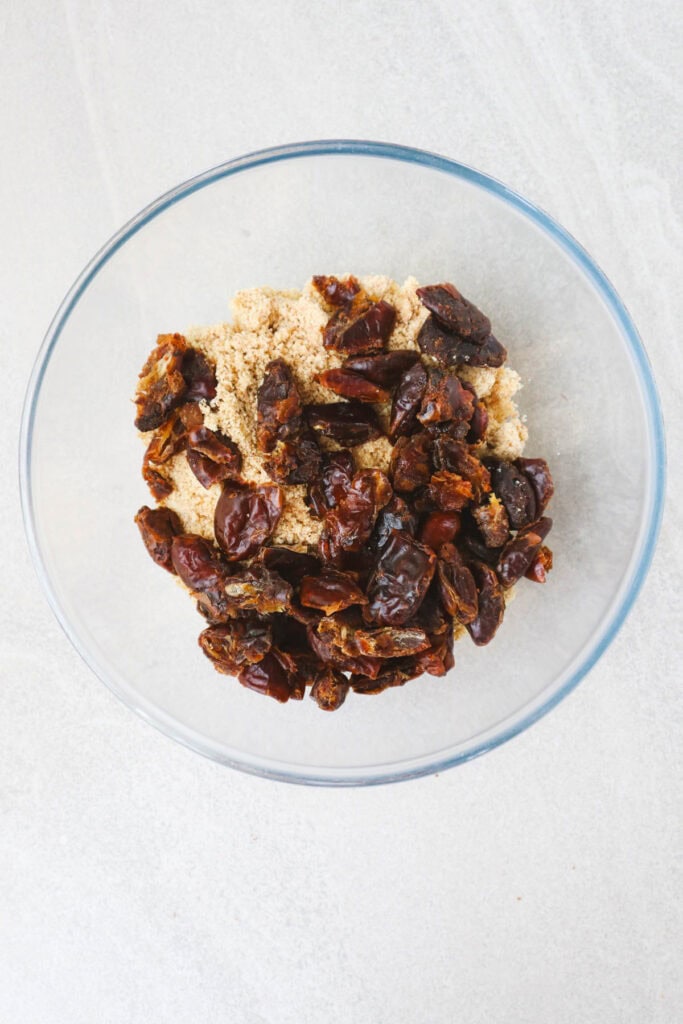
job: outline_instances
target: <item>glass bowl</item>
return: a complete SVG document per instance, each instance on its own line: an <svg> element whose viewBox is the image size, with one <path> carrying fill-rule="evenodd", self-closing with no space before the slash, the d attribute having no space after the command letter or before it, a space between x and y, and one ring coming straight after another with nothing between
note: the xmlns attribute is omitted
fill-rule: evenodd
<svg viewBox="0 0 683 1024"><path fill-rule="evenodd" d="M362 785L408 778L450 767L491 749L528 727L577 685L611 642L635 599L652 556L663 496L664 448L661 417L651 370L635 328L609 282L582 248L548 216L495 180L453 161L402 146L331 140L272 149L234 160L194 178L155 201L116 234L85 269L65 299L45 338L28 388L21 439L21 489L29 544L48 599L68 637L91 668L126 704L170 736L222 763L267 777L304 783ZM150 561L132 519L137 508L150 500L139 470L142 450L132 423L135 378L158 333L229 319L228 300L236 290L250 286L299 287L313 274L347 272L452 281L490 316L525 384L520 403L530 430L527 454L547 457L557 484L552 507L555 568L546 587L522 584L492 645L479 650L466 639L456 645L456 668L444 679L426 677L372 698L352 695L340 712L324 715L311 700L280 705L215 672L195 643L202 623L187 595Z"/></svg>

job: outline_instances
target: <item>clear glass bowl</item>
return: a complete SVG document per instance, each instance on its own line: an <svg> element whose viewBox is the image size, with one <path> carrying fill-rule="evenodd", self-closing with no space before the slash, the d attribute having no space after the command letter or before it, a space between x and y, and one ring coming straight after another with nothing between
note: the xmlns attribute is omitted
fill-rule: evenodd
<svg viewBox="0 0 683 1024"><path fill-rule="evenodd" d="M508 740L549 710L582 679L610 643L635 599L651 559L661 512L664 470L662 421L651 370L633 324L609 282L581 247L545 214L498 182L458 163L420 151L380 143L331 141L272 149L231 161L180 186L141 212L96 255L69 292L44 340L28 389L21 440L21 484L28 541L47 597L68 637L92 669L126 704L172 737L223 763L274 779L333 785L369 784L409 778L455 765ZM546 586L522 585L493 644L478 650L467 639L456 646L456 667L444 680L427 677L376 697L352 696L339 714L324 714L309 700L279 705L214 672L195 643L201 623L190 599L147 558L132 516L149 498L139 472L141 447L133 427L132 394L137 373L158 333L228 319L228 298L239 288L262 285L297 288L314 273L386 273L400 280L413 273L422 282L450 279L488 313L525 383L520 402L530 430L528 454L547 456L555 477L553 548L556 566Z"/></svg>

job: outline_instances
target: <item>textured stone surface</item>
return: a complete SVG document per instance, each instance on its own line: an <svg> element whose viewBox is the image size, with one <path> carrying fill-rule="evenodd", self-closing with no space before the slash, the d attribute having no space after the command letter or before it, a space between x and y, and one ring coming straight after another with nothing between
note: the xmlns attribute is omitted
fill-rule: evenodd
<svg viewBox="0 0 683 1024"><path fill-rule="evenodd" d="M682 83L675 3L520 2L327 4L259 2L94 5L68 0L62 5L4 5L0 191L3 414L0 508L4 542L0 624L0 1020L60 1024L237 1021L247 1024L411 1024L417 1022L672 1024L680 1015L680 876L675 867L680 847L681 505L681 277L680 134L674 117ZM639 325L660 384L672 455L668 510L652 572L620 637L576 693L533 729L492 754L442 776L371 791L325 792L268 783L224 770L170 742L119 705L85 668L58 629L36 583L22 538L15 469L20 404L37 345L63 293L102 241L155 195L203 168L260 146L322 136L372 137L429 148L461 159L506 181L557 217L603 265Z"/></svg>

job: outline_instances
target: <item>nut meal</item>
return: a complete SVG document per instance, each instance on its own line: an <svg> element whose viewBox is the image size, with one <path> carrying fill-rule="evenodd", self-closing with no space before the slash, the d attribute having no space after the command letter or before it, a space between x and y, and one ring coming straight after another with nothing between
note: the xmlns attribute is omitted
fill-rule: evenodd
<svg viewBox="0 0 683 1024"><path fill-rule="evenodd" d="M243 686L283 702L304 697L307 686L320 709L336 710L350 692L373 695L425 674L443 676L454 666L454 640L467 633L477 646L489 644L502 622L507 599L521 578L544 584L553 561L545 542L553 521L544 514L555 487L546 461L523 456L527 433L513 398L521 383L487 317L450 283L420 287L413 278L400 285L387 277L313 277L301 292L261 288L239 292L233 303L233 322L159 337L138 378L135 423L146 444L141 471L157 507L143 506L134 517L150 556L190 592L207 624L198 645L219 672L235 676Z"/></svg>

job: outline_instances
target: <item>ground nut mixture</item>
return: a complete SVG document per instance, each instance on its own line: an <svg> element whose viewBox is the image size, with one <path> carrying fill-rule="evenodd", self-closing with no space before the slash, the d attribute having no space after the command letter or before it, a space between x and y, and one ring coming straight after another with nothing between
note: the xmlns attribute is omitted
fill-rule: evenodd
<svg viewBox="0 0 683 1024"><path fill-rule="evenodd" d="M233 322L202 328L193 328L186 332L187 342L215 360L218 388L216 400L203 406L205 426L228 435L239 447L243 456L243 478L262 483L269 479L263 468L263 456L256 448L256 395L268 362L281 357L291 365L303 402L326 402L335 396L313 380L313 375L341 365L344 357L320 344L321 332L330 316L320 295L309 281L301 292L257 288L238 292L232 303ZM484 440L486 449L501 458L512 460L522 455L528 432L521 420L513 398L522 383L516 371L505 366L497 368L463 367L459 375L473 385L477 395L485 401L490 421ZM175 489L162 503L179 514L186 530L213 539L213 512L221 489L218 483L207 491L199 483L189 467L183 452L173 458L166 469ZM396 323L386 349L417 349L416 336L429 313L415 293L419 282L410 277L402 285L382 275L359 278L364 289L372 295L390 302L396 310ZM311 516L304 502L306 486L288 487L284 510L272 540L279 544L316 544L322 523ZM354 448L359 467L375 467L387 471L392 447L388 438L380 438Z"/></svg>
<svg viewBox="0 0 683 1024"><path fill-rule="evenodd" d="M301 291L243 290L233 300L233 322L159 337L141 372L136 394L136 424L146 443L142 472L158 507L143 506L134 517L151 558L189 590L207 624L198 645L217 671L236 677L245 687L283 702L310 694L322 710L337 710L350 692L373 695L423 675L445 676L454 667L453 640L467 633L478 647L490 643L502 621L507 602L521 577L543 584L552 566L552 553L544 543L553 523L544 513L555 489L546 461L523 456L527 433L513 398L522 385L487 317L450 283L421 286L411 277L402 285L382 275L361 278L316 276Z"/></svg>

